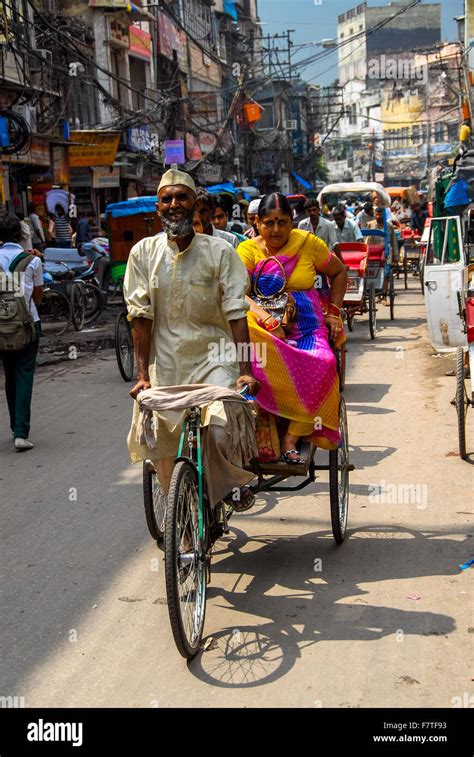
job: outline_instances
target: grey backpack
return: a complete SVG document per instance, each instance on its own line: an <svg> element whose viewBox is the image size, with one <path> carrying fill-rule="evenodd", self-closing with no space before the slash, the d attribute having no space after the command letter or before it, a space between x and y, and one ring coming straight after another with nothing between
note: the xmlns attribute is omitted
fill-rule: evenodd
<svg viewBox="0 0 474 757"><path fill-rule="evenodd" d="M34 321L27 307L24 295L18 292L15 278L2 275L0 286L0 351L19 351L31 343L36 337ZM9 274L23 274L34 256L26 253L20 253L12 262L9 267Z"/></svg>

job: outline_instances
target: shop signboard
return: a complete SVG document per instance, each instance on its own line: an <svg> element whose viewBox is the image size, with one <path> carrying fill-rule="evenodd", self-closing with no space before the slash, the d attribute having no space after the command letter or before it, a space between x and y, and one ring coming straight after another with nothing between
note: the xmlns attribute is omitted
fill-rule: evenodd
<svg viewBox="0 0 474 757"><path fill-rule="evenodd" d="M205 132L200 132L199 140L201 152L205 155L212 151L214 149L216 142L216 135Z"/></svg>
<svg viewBox="0 0 474 757"><path fill-rule="evenodd" d="M90 169L71 169L70 174L70 185L76 187L92 187L92 174Z"/></svg>
<svg viewBox="0 0 474 757"><path fill-rule="evenodd" d="M120 167L92 167L92 187L96 189L111 188L120 186Z"/></svg>
<svg viewBox="0 0 474 757"><path fill-rule="evenodd" d="M204 182L209 183L219 183L222 179L222 167L219 165L204 163L201 167L199 171L199 179Z"/></svg>
<svg viewBox="0 0 474 757"><path fill-rule="evenodd" d="M430 154L435 155L450 155L453 150L453 145L450 143L437 143L439 144L434 144L430 146Z"/></svg>
<svg viewBox="0 0 474 757"><path fill-rule="evenodd" d="M185 157L184 140L165 140L165 164L184 164L186 161Z"/></svg>
<svg viewBox="0 0 474 757"><path fill-rule="evenodd" d="M69 167L67 158L66 149L63 145L53 145L51 150L52 156L53 182L58 185L68 185L70 177L69 172Z"/></svg>
<svg viewBox="0 0 474 757"><path fill-rule="evenodd" d="M29 150L26 153L18 155L6 155L2 157L2 161L13 163L29 164L33 165L49 167L51 163L50 148L50 142L44 139L33 137Z"/></svg>
<svg viewBox="0 0 474 757"><path fill-rule="evenodd" d="M97 8L104 8L122 10L128 10L129 2L128 0L89 0L89 6Z"/></svg>
<svg viewBox="0 0 474 757"><path fill-rule="evenodd" d="M145 60L150 61L152 57L152 43L151 34L143 30L137 26L133 25L129 27L129 37L130 43L129 52L130 54Z"/></svg>
<svg viewBox="0 0 474 757"><path fill-rule="evenodd" d="M147 153L152 152L152 142L148 125L140 125L142 126L130 127L127 130L127 141L128 147L131 151L136 152Z"/></svg>
<svg viewBox="0 0 474 757"><path fill-rule="evenodd" d="M177 51L181 43L179 35L179 30L166 14L159 12L158 17L158 45L159 53L171 60L174 60L173 50Z"/></svg>
<svg viewBox="0 0 474 757"><path fill-rule="evenodd" d="M69 164L71 168L76 167L107 166L114 164L120 138L120 132L95 131L89 130L81 130L79 131L71 131L70 137L71 141L78 144L69 145Z"/></svg>
<svg viewBox="0 0 474 757"><path fill-rule="evenodd" d="M202 157L202 153L198 142L195 137L190 133L186 133L186 155L189 160L200 160Z"/></svg>

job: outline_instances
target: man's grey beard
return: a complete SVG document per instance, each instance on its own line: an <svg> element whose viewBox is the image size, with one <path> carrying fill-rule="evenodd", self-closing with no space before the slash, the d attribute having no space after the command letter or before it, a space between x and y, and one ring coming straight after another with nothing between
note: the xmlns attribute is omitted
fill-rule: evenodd
<svg viewBox="0 0 474 757"><path fill-rule="evenodd" d="M164 230L169 237L176 238L181 238L189 236L193 231L193 222L192 215L178 222L171 222L164 216L162 216L162 224Z"/></svg>

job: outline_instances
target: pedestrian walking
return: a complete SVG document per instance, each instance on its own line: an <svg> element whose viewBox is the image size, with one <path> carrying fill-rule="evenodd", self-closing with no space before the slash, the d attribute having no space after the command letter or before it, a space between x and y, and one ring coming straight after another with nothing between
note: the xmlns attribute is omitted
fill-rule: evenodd
<svg viewBox="0 0 474 757"><path fill-rule="evenodd" d="M49 233L52 240L54 240L54 246L60 248L70 248L72 239L72 229L66 216L64 209L60 204L56 204L54 216L50 221L49 228Z"/></svg>
<svg viewBox="0 0 474 757"><path fill-rule="evenodd" d="M0 273L1 277L0 296L0 359L3 364L5 379L5 388L10 420L10 426L16 451L24 451L32 449L34 445L29 439L33 385L40 334L40 322L37 307L41 300L43 287L43 271L39 257L26 253L20 243L21 237L21 222L15 215L3 214L0 218Z"/></svg>
<svg viewBox="0 0 474 757"><path fill-rule="evenodd" d="M34 203L29 203L28 208L29 219L32 231L32 239L33 247L43 253L45 246L45 236L42 224L39 216L36 211L37 207Z"/></svg>

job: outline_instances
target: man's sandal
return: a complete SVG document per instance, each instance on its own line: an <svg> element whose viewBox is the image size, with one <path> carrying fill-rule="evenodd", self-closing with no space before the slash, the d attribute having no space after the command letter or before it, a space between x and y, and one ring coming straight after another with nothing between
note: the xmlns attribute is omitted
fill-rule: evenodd
<svg viewBox="0 0 474 757"><path fill-rule="evenodd" d="M229 495L228 497L224 498L224 502L232 506L233 510L236 512L244 512L250 509L254 506L255 502L255 495L249 487L245 486L240 489L240 500L233 499L233 495Z"/></svg>
<svg viewBox="0 0 474 757"><path fill-rule="evenodd" d="M292 449L293 450L288 450L281 454L281 461L290 464L305 464L306 461L301 456L298 450ZM298 455L298 459L292 459L289 455Z"/></svg>

